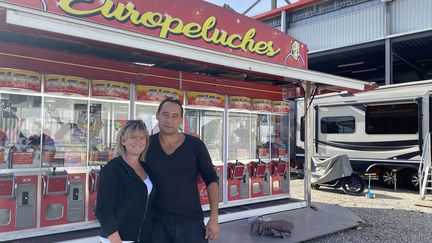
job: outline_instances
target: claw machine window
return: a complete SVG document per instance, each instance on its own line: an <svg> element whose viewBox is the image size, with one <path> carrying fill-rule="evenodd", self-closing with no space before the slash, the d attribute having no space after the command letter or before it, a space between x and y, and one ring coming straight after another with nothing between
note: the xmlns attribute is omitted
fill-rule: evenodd
<svg viewBox="0 0 432 243"><path fill-rule="evenodd" d="M45 97L44 104L44 136L46 134L54 139L53 143L48 145L43 153L43 166L46 167L58 166L73 167L86 166L87 142L87 114L88 101L83 99L73 98L69 98Z"/></svg>
<svg viewBox="0 0 432 243"><path fill-rule="evenodd" d="M289 154L288 150L289 128L289 116L287 115L275 114L276 115L272 115L271 128L272 132L271 133L271 139L272 143L271 144L271 152L272 158L287 158L288 154Z"/></svg>
<svg viewBox="0 0 432 243"><path fill-rule="evenodd" d="M35 168L40 167L41 147L40 149L41 119L41 97L35 96L12 94L0 94L1 105L0 147L0 168L4 169L7 168Z"/></svg>
<svg viewBox="0 0 432 243"><path fill-rule="evenodd" d="M116 156L114 152L116 144L116 138L122 125L124 125L129 118L129 84L114 81L94 80L92 82L92 97L90 104L89 139L89 166L96 166L103 165L105 164Z"/></svg>
<svg viewBox="0 0 432 243"><path fill-rule="evenodd" d="M272 110L272 104L270 100L262 99L252 99L252 108L254 112L256 119L256 135L255 140L256 138L255 157L257 159L269 159L271 155L270 156L271 150L271 143L270 139L271 135L270 130L270 114Z"/></svg>
<svg viewBox="0 0 432 243"><path fill-rule="evenodd" d="M285 101L273 101L272 104L273 108L273 112L271 120L271 129L272 153L271 151L272 158L288 158L289 152L289 139L290 133L289 128L290 130L289 121L290 103Z"/></svg>
<svg viewBox="0 0 432 243"><path fill-rule="evenodd" d="M204 142L214 163L221 163L223 156L223 122L225 102L225 97L221 95L209 93L192 92L188 92L187 105L185 108L184 123L184 132L187 134L198 137Z"/></svg>
<svg viewBox="0 0 432 243"><path fill-rule="evenodd" d="M41 149L41 110L42 98L40 94L41 88L41 75L35 72L23 70L6 68L0 68L0 108L0 169L25 168L36 168L40 167Z"/></svg>
<svg viewBox="0 0 432 243"><path fill-rule="evenodd" d="M270 115L268 114L264 114L260 113L262 114L256 114L256 125L257 123L256 132L256 147L255 151L256 155L255 158L258 159L269 159L270 157L271 148L270 135L271 137L270 128Z"/></svg>
<svg viewBox="0 0 432 243"><path fill-rule="evenodd" d="M224 112L222 111L203 110L189 107L185 109L185 133L194 136L199 137L205 144L208 150L213 162L221 162L223 157L223 116Z"/></svg>
<svg viewBox="0 0 432 243"><path fill-rule="evenodd" d="M141 119L145 124L149 133L149 135L152 135L158 133L159 131L158 123L156 119L156 112L157 114L158 105L154 104L144 104L136 102L136 119Z"/></svg>
<svg viewBox="0 0 432 243"><path fill-rule="evenodd" d="M53 74L48 74L44 76L44 90L45 94L44 103L44 119L43 136L42 165L45 167L79 167L87 165L87 141L88 133L87 129L88 123L88 110L89 80L83 78L77 77Z"/></svg>
<svg viewBox="0 0 432 243"><path fill-rule="evenodd" d="M250 113L251 107L251 99L246 97L236 96L230 96L229 99L228 126L228 160L232 161L241 160L245 160L250 159L255 157L252 152L255 147L255 142L254 135L252 135L256 133L256 119L251 118L257 116Z"/></svg>
<svg viewBox="0 0 432 243"><path fill-rule="evenodd" d="M171 97L179 100L183 103L184 96L183 91L175 89L162 87L151 86L137 85L136 88L137 100L136 105L136 119L141 119L145 123L150 135L158 133L159 131L158 123L156 119L156 115L158 107L161 101L168 97Z"/></svg>
<svg viewBox="0 0 432 243"><path fill-rule="evenodd" d="M233 111L230 111L228 118L228 134L229 138L228 143L228 160L246 160L255 158L255 154L256 142L255 140L257 115L249 113Z"/></svg>
<svg viewBox="0 0 432 243"><path fill-rule="evenodd" d="M129 106L128 103L120 103L97 101L91 101L90 110L89 140L89 157L90 155L89 164L91 166L103 165L115 157L114 152L116 144L116 137L121 127L128 119L128 110Z"/></svg>

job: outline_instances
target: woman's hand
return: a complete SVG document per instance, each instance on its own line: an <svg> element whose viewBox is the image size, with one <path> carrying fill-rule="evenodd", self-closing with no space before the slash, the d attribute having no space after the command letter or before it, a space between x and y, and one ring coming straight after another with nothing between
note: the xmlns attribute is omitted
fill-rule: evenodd
<svg viewBox="0 0 432 243"><path fill-rule="evenodd" d="M112 234L108 236L108 241L109 239L110 243L121 243L122 241L118 232L117 230L116 232L115 232Z"/></svg>

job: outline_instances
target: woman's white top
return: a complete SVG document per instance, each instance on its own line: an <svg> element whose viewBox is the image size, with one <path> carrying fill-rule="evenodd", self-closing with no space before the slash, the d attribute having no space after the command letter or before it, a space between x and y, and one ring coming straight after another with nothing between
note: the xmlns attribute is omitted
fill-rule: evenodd
<svg viewBox="0 0 432 243"><path fill-rule="evenodd" d="M143 180L146 185L148 193L149 196L153 188L153 184L149 177L147 176L148 177L144 180Z"/></svg>
<svg viewBox="0 0 432 243"><path fill-rule="evenodd" d="M105 238L100 236L99 238L101 243L110 243L109 239ZM122 243L133 243L133 241L122 241Z"/></svg>
<svg viewBox="0 0 432 243"><path fill-rule="evenodd" d="M148 194L149 196L153 188L153 184L149 177L147 175L147 178L142 181L145 183L145 184L147 188ZM110 243L109 239L105 238L106 237L99 236L100 242L103 243ZM122 241L122 243L133 243L133 241Z"/></svg>

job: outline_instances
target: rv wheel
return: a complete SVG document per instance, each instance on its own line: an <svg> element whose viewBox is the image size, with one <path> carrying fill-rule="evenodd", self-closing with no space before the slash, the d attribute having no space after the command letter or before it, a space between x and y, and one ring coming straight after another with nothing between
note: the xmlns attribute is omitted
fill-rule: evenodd
<svg viewBox="0 0 432 243"><path fill-rule="evenodd" d="M415 170L409 170L406 175L406 186L411 190L419 191L419 179L418 172Z"/></svg>
<svg viewBox="0 0 432 243"><path fill-rule="evenodd" d="M384 170L382 170L379 176L379 180L381 185L388 188L394 188L395 173L390 170L386 169Z"/></svg>

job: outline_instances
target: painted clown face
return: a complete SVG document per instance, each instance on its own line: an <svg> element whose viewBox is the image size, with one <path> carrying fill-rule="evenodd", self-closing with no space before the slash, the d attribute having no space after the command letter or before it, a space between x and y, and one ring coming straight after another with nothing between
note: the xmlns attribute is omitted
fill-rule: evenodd
<svg viewBox="0 0 432 243"><path fill-rule="evenodd" d="M298 60L298 58L300 54L300 46L299 42L295 41L292 43L291 52L292 56L294 60Z"/></svg>

